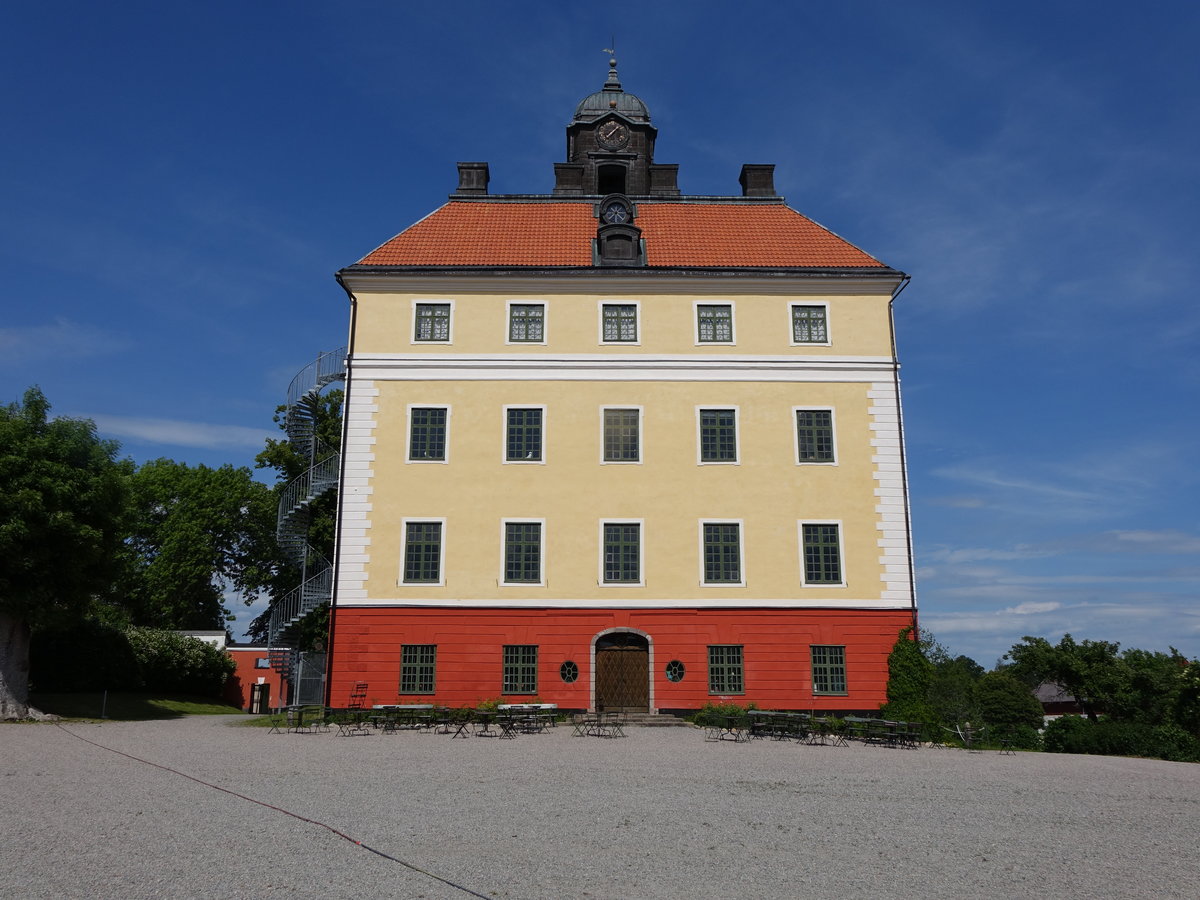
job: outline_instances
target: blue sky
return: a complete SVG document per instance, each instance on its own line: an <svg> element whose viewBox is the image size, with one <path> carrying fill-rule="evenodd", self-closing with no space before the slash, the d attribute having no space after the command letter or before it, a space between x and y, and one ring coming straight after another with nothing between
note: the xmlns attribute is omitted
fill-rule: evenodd
<svg viewBox="0 0 1200 900"><path fill-rule="evenodd" d="M574 104L603 83L610 36L615 34L623 86L646 100L660 132L656 160L677 163L685 193L735 194L742 162L775 162L777 187L791 205L914 278L897 305L922 623L947 645L989 666L1024 634L1101 639L1200 656L1200 475L1200 305L1195 302L1200 171L1200 8L1194 4L1032 3L643 3L635 18L585 4L459 2L428 11L397 3L49 3L0 6L4 139L0 144L0 402L39 383L59 415L89 416L136 461L163 456L192 463L251 465L292 376L319 352L344 343L348 305L331 275L441 204L456 182L456 160L489 160L494 193L549 192Z"/></svg>

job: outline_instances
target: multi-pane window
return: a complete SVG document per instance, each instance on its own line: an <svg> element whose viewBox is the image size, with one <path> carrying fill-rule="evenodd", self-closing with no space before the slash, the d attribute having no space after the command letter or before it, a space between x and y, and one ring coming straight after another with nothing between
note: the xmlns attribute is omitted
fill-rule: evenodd
<svg viewBox="0 0 1200 900"><path fill-rule="evenodd" d="M508 408L506 412L506 461L538 461L542 460L543 410L539 408Z"/></svg>
<svg viewBox="0 0 1200 900"><path fill-rule="evenodd" d="M407 583L439 583L441 577L442 522L429 522L411 521L406 523L405 534L403 581Z"/></svg>
<svg viewBox="0 0 1200 900"><path fill-rule="evenodd" d="M809 462L834 462L833 414L831 410L796 410L796 417L798 461L802 463Z"/></svg>
<svg viewBox="0 0 1200 900"><path fill-rule="evenodd" d="M415 461L444 461L446 457L446 449L447 409L443 407L413 407L410 411L410 426L409 459Z"/></svg>
<svg viewBox="0 0 1200 900"><path fill-rule="evenodd" d="M700 462L737 462L736 410L730 409L700 409L699 414L699 428Z"/></svg>
<svg viewBox="0 0 1200 900"><path fill-rule="evenodd" d="M503 650L503 677L502 694L537 694L537 667L538 645L504 645Z"/></svg>
<svg viewBox="0 0 1200 900"><path fill-rule="evenodd" d="M802 535L804 571L804 580L806 584L841 584L843 580L840 552L839 526L835 524L802 524Z"/></svg>
<svg viewBox="0 0 1200 900"><path fill-rule="evenodd" d="M740 694L744 693L743 661L743 647L739 645L710 645L708 649L709 661L709 693L717 695Z"/></svg>
<svg viewBox="0 0 1200 900"><path fill-rule="evenodd" d="M417 303L415 309L415 328L414 333L416 341L445 342L450 341L450 327L451 305L447 303Z"/></svg>
<svg viewBox="0 0 1200 900"><path fill-rule="evenodd" d="M811 645L811 655L813 694L846 694L847 690L844 646Z"/></svg>
<svg viewBox="0 0 1200 900"><path fill-rule="evenodd" d="M541 583L541 522L506 522L504 536L504 583Z"/></svg>
<svg viewBox="0 0 1200 900"><path fill-rule="evenodd" d="M436 645L430 644L414 645L404 644L402 648L400 688L400 694L431 694L435 693Z"/></svg>
<svg viewBox="0 0 1200 900"><path fill-rule="evenodd" d="M703 523L702 528L703 560L703 580L705 584L737 584L742 582L741 564L740 527L739 523Z"/></svg>
<svg viewBox="0 0 1200 900"><path fill-rule="evenodd" d="M792 337L793 343L828 343L828 333L826 315L826 307L822 305L793 305L791 309L792 323Z"/></svg>
<svg viewBox="0 0 1200 900"><path fill-rule="evenodd" d="M607 584L636 583L641 582L641 527L640 523L603 523L603 549L604 557L603 582Z"/></svg>
<svg viewBox="0 0 1200 900"><path fill-rule="evenodd" d="M514 304L509 305L509 341L514 343L521 342L543 342L545 333L544 327L545 307L541 304Z"/></svg>
<svg viewBox="0 0 1200 900"><path fill-rule="evenodd" d="M732 305L701 304L696 306L697 318L697 338L699 343L732 343L733 336Z"/></svg>
<svg viewBox="0 0 1200 900"><path fill-rule="evenodd" d="M603 462L640 462L640 409L606 408L603 412Z"/></svg>
<svg viewBox="0 0 1200 900"><path fill-rule="evenodd" d="M603 304L602 309L602 338L604 342L634 342L638 341L637 326L637 304Z"/></svg>

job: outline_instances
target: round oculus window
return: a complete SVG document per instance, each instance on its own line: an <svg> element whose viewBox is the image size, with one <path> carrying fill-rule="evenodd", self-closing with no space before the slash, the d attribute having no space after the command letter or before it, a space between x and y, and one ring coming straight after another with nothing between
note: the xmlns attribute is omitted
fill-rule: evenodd
<svg viewBox="0 0 1200 900"><path fill-rule="evenodd" d="M672 682L678 682L683 680L685 672L684 664L678 660L672 660L665 666L665 674L668 680Z"/></svg>
<svg viewBox="0 0 1200 900"><path fill-rule="evenodd" d="M579 669L575 662L569 660L563 662L560 667L560 677L564 683L572 683L576 681L579 675Z"/></svg>

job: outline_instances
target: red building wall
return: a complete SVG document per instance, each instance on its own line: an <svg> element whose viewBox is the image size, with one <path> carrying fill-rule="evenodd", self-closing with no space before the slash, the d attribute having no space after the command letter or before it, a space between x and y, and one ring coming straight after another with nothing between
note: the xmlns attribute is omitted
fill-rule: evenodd
<svg viewBox="0 0 1200 900"><path fill-rule="evenodd" d="M367 703L428 702L457 707L501 697L503 644L538 644L538 699L579 710L591 707L592 643L597 634L614 628L646 633L651 643L653 670L653 707L660 709L697 709L712 701L754 702L764 709L873 710L886 700L887 658L901 628L913 624L911 611L750 609L457 609L451 608L335 608L330 676L331 706L345 706L354 682L368 683ZM435 695L399 695L401 644L433 644L437 646L436 691ZM724 698L708 694L708 645L743 644L745 693ZM845 646L848 695L813 696L809 645L815 644ZM663 670L670 660L682 661L687 672L681 682L668 682ZM581 672L575 683L563 683L558 670L564 660L574 660Z"/></svg>
<svg viewBox="0 0 1200 900"><path fill-rule="evenodd" d="M269 706L281 706L285 701L283 678L281 674L272 668L256 668L256 660L268 658L268 650L264 647L239 648L227 646L225 650L238 666L226 682L224 690L224 700L248 711L250 704L251 685L258 683L261 677L270 687L270 695Z"/></svg>

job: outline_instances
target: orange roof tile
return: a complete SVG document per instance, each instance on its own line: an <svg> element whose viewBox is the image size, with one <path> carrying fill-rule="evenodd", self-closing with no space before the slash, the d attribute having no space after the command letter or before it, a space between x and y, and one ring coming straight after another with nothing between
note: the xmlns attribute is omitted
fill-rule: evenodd
<svg viewBox="0 0 1200 900"><path fill-rule="evenodd" d="M591 241L598 225L590 202L451 201L365 256L358 266L592 266ZM872 267L885 268L884 264L806 217L781 204L758 204L640 201L635 224L643 230L648 267Z"/></svg>

